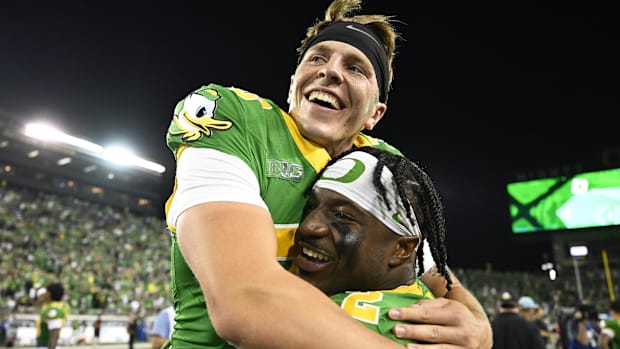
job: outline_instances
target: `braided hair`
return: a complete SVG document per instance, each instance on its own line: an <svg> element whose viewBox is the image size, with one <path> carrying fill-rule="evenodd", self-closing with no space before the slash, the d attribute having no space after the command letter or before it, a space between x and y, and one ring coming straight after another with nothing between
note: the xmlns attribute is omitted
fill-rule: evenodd
<svg viewBox="0 0 620 349"><path fill-rule="evenodd" d="M445 279L447 283L447 289L451 290L452 280L447 265L446 228L443 203L440 196L428 174L415 162L403 156L392 153L388 151L368 146L357 148L353 148L339 155L328 162L327 166L319 173L317 178L320 178L324 170L339 159L354 151L365 151L378 159L373 175L373 183L382 200L389 206L389 201L386 195L386 190L381 181L381 173L385 166L392 172L397 189L397 193L404 204L409 222L413 225L417 224L411 214L414 213L422 235L417 248L417 252L418 277L424 273L423 256L423 249L425 241L428 243L438 271Z"/></svg>

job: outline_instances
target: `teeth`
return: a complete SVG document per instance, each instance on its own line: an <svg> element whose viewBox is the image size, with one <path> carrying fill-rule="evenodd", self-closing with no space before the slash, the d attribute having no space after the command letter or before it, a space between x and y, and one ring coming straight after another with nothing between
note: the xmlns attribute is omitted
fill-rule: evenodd
<svg viewBox="0 0 620 349"><path fill-rule="evenodd" d="M320 261L328 261L329 259L330 258L326 256L313 250L304 247L302 250L303 254L307 255L307 256L311 257Z"/></svg>
<svg viewBox="0 0 620 349"><path fill-rule="evenodd" d="M338 110L342 109L337 99L332 95L322 92L318 91L314 91L310 93L309 100L313 102L316 101L320 101L328 104L333 108Z"/></svg>

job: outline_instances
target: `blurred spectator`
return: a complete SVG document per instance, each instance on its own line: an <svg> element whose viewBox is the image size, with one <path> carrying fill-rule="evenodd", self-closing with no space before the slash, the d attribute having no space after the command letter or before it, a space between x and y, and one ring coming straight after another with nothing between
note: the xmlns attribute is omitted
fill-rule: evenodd
<svg viewBox="0 0 620 349"><path fill-rule="evenodd" d="M129 316L127 322L127 331L129 335L129 340L128 345L129 343L129 349L134 349L134 344L137 338L138 332L138 316L137 314L132 312Z"/></svg>
<svg viewBox="0 0 620 349"><path fill-rule="evenodd" d="M611 348L616 349L620 348L620 300L616 300L611 303L610 308L610 317L602 322L600 335L599 342L600 349L609 349Z"/></svg>
<svg viewBox="0 0 620 349"><path fill-rule="evenodd" d="M548 346L549 340L549 333L548 328L545 322L537 317L537 313L542 309L544 315L544 310L540 305L536 303L532 297L527 296L523 296L518 299L519 311L520 315L524 317L527 320L533 323L534 327L537 329L545 348L549 347Z"/></svg>
<svg viewBox="0 0 620 349"><path fill-rule="evenodd" d="M586 302L579 305L576 309L572 317L568 320L567 325L568 349L599 349L598 343L598 339L600 332L600 328L598 325L598 314L593 306Z"/></svg>
<svg viewBox="0 0 620 349"><path fill-rule="evenodd" d="M170 338L174 325L174 320L175 312L174 307L170 305L161 310L158 314L153 324L153 327L151 333L151 349L160 349L165 342Z"/></svg>
<svg viewBox="0 0 620 349"><path fill-rule="evenodd" d="M0 346L6 346L7 342L9 323L8 317L3 312L2 314L1 312L2 316L0 319Z"/></svg>
<svg viewBox="0 0 620 349"><path fill-rule="evenodd" d="M80 321L78 325L75 332L75 337L78 339L74 342L76 345L85 344L86 342L86 334L87 322L85 321Z"/></svg>
<svg viewBox="0 0 620 349"><path fill-rule="evenodd" d="M545 349L543 345L542 339L539 334L533 323L527 320L518 313L519 308L517 303L509 292L503 292L500 299L499 312L493 319L491 323L493 331L493 349Z"/></svg>
<svg viewBox="0 0 620 349"><path fill-rule="evenodd" d="M533 299L532 297L526 296L521 296L518 301L519 312L521 316L522 316L529 321L534 322L535 314L539 306Z"/></svg>
<svg viewBox="0 0 620 349"><path fill-rule="evenodd" d="M555 346L558 336L556 332L552 330L550 326L546 320L547 313L544 307L540 306L535 312L534 321L535 327L539 329L544 344L546 348L555 348Z"/></svg>
<svg viewBox="0 0 620 349"><path fill-rule="evenodd" d="M97 317L93 323L93 339L92 344L93 346L97 346L99 344L100 340L100 334L102 323L101 318L101 314L98 314Z"/></svg>

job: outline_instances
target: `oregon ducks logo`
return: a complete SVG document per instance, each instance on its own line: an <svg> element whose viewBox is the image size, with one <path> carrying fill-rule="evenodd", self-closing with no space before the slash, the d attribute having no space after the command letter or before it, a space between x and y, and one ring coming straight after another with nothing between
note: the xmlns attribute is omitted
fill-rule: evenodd
<svg viewBox="0 0 620 349"><path fill-rule="evenodd" d="M232 122L223 120L218 120L214 118L218 100L222 99L220 94L214 89L205 89L188 95L182 103L179 112L174 115L173 124L169 133L172 135L181 135L185 141L194 141L199 139L203 135L210 137L212 134L212 129L225 130L232 128Z"/></svg>
<svg viewBox="0 0 620 349"><path fill-rule="evenodd" d="M353 182L359 178L364 172L366 168L365 164L361 161L357 159L351 158L340 160L340 165L344 166L350 166L350 168L343 176L336 177L334 171L326 170L321 177L321 179L335 181L343 183L349 183Z"/></svg>

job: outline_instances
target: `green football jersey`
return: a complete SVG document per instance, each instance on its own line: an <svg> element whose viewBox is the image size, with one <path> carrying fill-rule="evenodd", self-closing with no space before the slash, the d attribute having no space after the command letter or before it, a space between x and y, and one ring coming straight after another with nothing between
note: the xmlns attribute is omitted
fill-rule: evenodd
<svg viewBox="0 0 620 349"><path fill-rule="evenodd" d="M292 265L294 234L300 220L306 200L304 193L312 183L319 170L331 159L324 148L302 136L293 119L273 102L238 88L210 84L194 91L176 105L174 115L167 133L167 144L177 160L188 146L214 149L235 156L247 164L254 173L258 181L261 196L268 207L274 222L278 244L277 259L287 270ZM174 227L169 227L172 233L171 269L172 285L176 308L175 327L171 342L175 349L192 348L225 348L230 346L217 335L209 318L204 297L197 281L183 258L176 240ZM355 142L355 146L373 146L401 154L398 150L381 140L360 133ZM166 204L166 213L175 194L174 190Z"/></svg>
<svg viewBox="0 0 620 349"><path fill-rule="evenodd" d="M392 290L357 292L346 292L330 296L344 310L367 327L383 336L404 344L413 342L411 340L403 339L393 336L392 329L396 324L401 322L389 318L388 311L394 307L405 307L415 303L422 299L431 299L436 298L423 282L417 279L415 283L406 286L402 286Z"/></svg>
<svg viewBox="0 0 620 349"><path fill-rule="evenodd" d="M48 322L53 321L61 321L61 329L65 324L69 315L69 306L66 302L60 301L53 301L43 306L36 324L36 342L38 347L46 347L48 346L50 331L48 326Z"/></svg>
<svg viewBox="0 0 620 349"><path fill-rule="evenodd" d="M620 348L620 321L616 318L611 317L603 321L602 325L603 325L601 330L606 333L612 338L610 342L613 349Z"/></svg>

